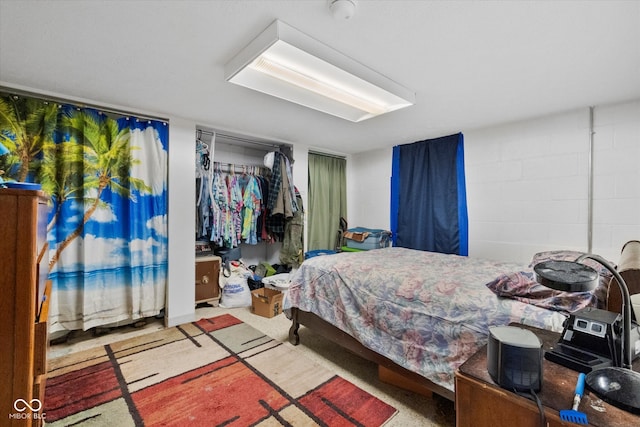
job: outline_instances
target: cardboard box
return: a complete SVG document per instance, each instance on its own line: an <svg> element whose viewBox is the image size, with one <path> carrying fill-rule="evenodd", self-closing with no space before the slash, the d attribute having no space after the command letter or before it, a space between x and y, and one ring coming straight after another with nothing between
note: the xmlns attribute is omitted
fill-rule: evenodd
<svg viewBox="0 0 640 427"><path fill-rule="evenodd" d="M281 291L267 288L262 288L251 291L252 301L251 311L255 314L269 318L276 316L282 312L283 300L283 294Z"/></svg>

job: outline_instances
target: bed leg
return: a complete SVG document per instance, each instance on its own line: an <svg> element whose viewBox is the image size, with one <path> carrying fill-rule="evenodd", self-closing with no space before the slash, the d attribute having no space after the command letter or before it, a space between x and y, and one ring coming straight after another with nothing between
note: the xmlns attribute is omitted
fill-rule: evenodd
<svg viewBox="0 0 640 427"><path fill-rule="evenodd" d="M300 341L298 331L300 324L298 321L298 314L296 309L294 308L293 307L291 312L292 318L292 324L289 331L289 342L293 345L298 345Z"/></svg>

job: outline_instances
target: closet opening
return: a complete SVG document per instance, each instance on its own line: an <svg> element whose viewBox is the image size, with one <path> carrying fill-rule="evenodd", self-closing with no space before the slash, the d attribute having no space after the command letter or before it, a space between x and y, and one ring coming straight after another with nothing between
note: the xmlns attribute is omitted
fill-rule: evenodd
<svg viewBox="0 0 640 427"><path fill-rule="evenodd" d="M224 131L198 126L195 134L196 154L196 215L195 238L196 264L204 256L221 256L222 272L225 277L230 273L224 259L234 260L240 257L245 266L254 268L259 265L281 267L280 272L288 272L299 266L303 259L302 234L297 227L295 233L290 232L295 219L303 211L302 202L293 179L293 147L289 144L241 135Z"/></svg>

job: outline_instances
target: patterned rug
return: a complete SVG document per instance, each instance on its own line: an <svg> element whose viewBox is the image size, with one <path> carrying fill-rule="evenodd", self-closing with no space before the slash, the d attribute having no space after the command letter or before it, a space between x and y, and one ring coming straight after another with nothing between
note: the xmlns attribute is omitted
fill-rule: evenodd
<svg viewBox="0 0 640 427"><path fill-rule="evenodd" d="M44 405L47 426L234 426L381 426L397 413L396 409L302 356L289 344L276 341L232 316L227 314L170 328L138 337L50 360Z"/></svg>

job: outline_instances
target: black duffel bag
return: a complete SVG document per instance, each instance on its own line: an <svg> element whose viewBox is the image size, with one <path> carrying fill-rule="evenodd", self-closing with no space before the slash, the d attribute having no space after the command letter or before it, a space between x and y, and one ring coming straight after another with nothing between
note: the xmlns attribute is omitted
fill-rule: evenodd
<svg viewBox="0 0 640 427"><path fill-rule="evenodd" d="M241 251L239 247L233 248L229 248L223 247L214 249L214 253L221 258L222 262L222 269L224 277L230 277L231 274L229 261L239 260L241 257Z"/></svg>

